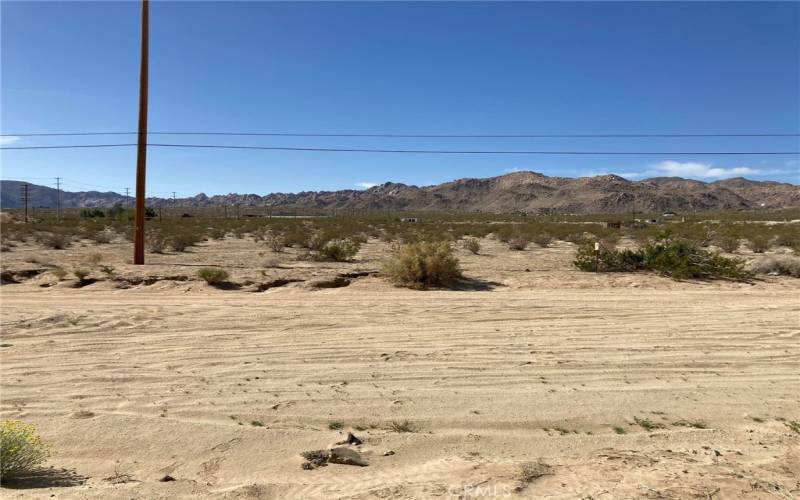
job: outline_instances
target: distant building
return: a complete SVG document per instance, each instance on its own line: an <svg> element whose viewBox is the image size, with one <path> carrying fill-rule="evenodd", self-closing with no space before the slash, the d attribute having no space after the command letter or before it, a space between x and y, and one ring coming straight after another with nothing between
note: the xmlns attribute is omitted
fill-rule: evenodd
<svg viewBox="0 0 800 500"><path fill-rule="evenodd" d="M416 223L420 222L420 219L415 217L409 217L405 218L400 218L401 222L407 222Z"/></svg>
<svg viewBox="0 0 800 500"><path fill-rule="evenodd" d="M677 215L673 212L664 212L662 215L662 217L667 218L672 218L676 216Z"/></svg>

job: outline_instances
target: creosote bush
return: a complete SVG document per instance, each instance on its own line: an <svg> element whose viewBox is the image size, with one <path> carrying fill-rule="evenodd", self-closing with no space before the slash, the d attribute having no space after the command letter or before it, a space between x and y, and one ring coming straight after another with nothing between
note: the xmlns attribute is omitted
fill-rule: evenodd
<svg viewBox="0 0 800 500"><path fill-rule="evenodd" d="M351 239L346 240L333 240L328 242L323 246L317 250L316 257L319 260L327 260L339 262L344 262L352 260L358 252L360 248L360 242Z"/></svg>
<svg viewBox="0 0 800 500"><path fill-rule="evenodd" d="M170 239L170 245L174 251L179 252L184 252L188 248L195 245L200 242L201 238L197 235L192 233L187 232L174 235Z"/></svg>
<svg viewBox="0 0 800 500"><path fill-rule="evenodd" d="M50 232L38 235L38 240L44 247L52 249L64 249L71 244L71 237L66 234L55 232Z"/></svg>
<svg viewBox="0 0 800 500"><path fill-rule="evenodd" d="M624 249L618 250L601 247L598 256L591 241L579 246L574 263L576 267L584 271L617 272L630 272L644 270L654 271L677 280L697 278L702 279L728 279L740 281L748 279L752 274L745 269L745 263L741 259L729 258L702 249L696 243L685 240L666 237L646 244L642 248L635 250Z"/></svg>
<svg viewBox="0 0 800 500"><path fill-rule="evenodd" d="M748 239L748 245L754 253L763 253L768 250L770 245L769 238L764 235L755 235Z"/></svg>
<svg viewBox="0 0 800 500"><path fill-rule="evenodd" d="M452 246L446 242L422 242L401 245L392 257L384 263L382 273L398 286L420 289L431 287L443 287L450 286L462 276L458 260L453 254Z"/></svg>
<svg viewBox="0 0 800 500"><path fill-rule="evenodd" d="M468 238L463 241L463 245L465 249L473 254L477 255L480 251L481 247L480 243L477 238Z"/></svg>
<svg viewBox="0 0 800 500"><path fill-rule="evenodd" d="M49 448L43 443L38 435L34 426L15 420L1 420L0 425L0 479L11 479L17 476L32 472L46 460L49 455Z"/></svg>
<svg viewBox="0 0 800 500"><path fill-rule="evenodd" d="M540 247L545 248L549 246L553 242L553 237L546 233L540 233L533 236L532 241Z"/></svg>
<svg viewBox="0 0 800 500"><path fill-rule="evenodd" d="M197 275L202 279L209 285L218 285L224 283L229 277L228 272L222 269L206 267L207 268L202 268L198 271Z"/></svg>

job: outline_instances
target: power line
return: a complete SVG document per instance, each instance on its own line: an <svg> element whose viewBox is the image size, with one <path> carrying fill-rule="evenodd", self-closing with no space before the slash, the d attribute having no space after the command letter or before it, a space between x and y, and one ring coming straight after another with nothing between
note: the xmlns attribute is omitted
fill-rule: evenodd
<svg viewBox="0 0 800 500"><path fill-rule="evenodd" d="M151 131L147 135L195 135L218 136L258 136L281 137L332 137L355 138L689 138L740 137L800 137L800 133L644 133L640 134L620 133L551 134L402 134L380 133L310 133L272 132L214 132L192 131ZM0 137L37 137L60 136L104 136L137 135L137 132L59 132L57 133L42 133L0 134Z"/></svg>
<svg viewBox="0 0 800 500"><path fill-rule="evenodd" d="M255 150L310 152L336 152L414 154L446 154L469 155L487 155L494 154L511 155L515 154L522 155L800 155L800 151L575 151L553 150L454 150L422 149L380 149L346 148L292 147L284 147L241 145L187 144L155 143L148 143L147 147L224 149ZM121 147L132 147L138 144L95 144L89 145L22 146L1 147L0 150L28 150L51 149L88 148Z"/></svg>

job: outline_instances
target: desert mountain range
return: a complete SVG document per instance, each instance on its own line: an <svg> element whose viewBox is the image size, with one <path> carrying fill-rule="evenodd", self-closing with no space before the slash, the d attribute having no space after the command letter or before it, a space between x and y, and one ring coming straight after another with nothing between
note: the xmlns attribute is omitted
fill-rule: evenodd
<svg viewBox="0 0 800 500"><path fill-rule="evenodd" d="M466 178L431 186L417 186L390 182L363 190L313 191L294 193L205 195L201 193L193 197L176 199L178 207L256 206L284 210L385 210L483 212L502 213L518 212L537 213L552 211L560 213L618 213L633 210L655 212L667 211L740 210L800 207L800 185L770 181L756 181L740 178L706 182L675 177L658 177L634 182L615 175L572 178L547 176L536 172L522 171L489 178ZM86 191L82 192L61 192L62 207L108 207L128 201L123 195L113 192ZM53 188L30 184L30 207L56 207L57 191ZM0 207L17 208L21 207L20 191L21 181L0 181ZM172 199L148 198L148 205L172 207Z"/></svg>

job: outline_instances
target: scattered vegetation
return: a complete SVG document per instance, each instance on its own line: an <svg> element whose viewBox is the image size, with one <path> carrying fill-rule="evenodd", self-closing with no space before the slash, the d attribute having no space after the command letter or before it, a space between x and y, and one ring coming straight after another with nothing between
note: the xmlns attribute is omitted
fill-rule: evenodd
<svg viewBox="0 0 800 500"><path fill-rule="evenodd" d="M791 430L796 433L800 434L800 421L785 421L784 424L785 425Z"/></svg>
<svg viewBox="0 0 800 500"><path fill-rule="evenodd" d="M215 285L219 285L227 281L229 277L229 273L223 269L209 267L205 267L198 270L197 275L202 279L208 284L213 286Z"/></svg>
<svg viewBox="0 0 800 500"><path fill-rule="evenodd" d="M78 281L82 283L85 282L87 277L89 276L90 272L89 270L80 268L78 268L73 271L73 273L78 280Z"/></svg>
<svg viewBox="0 0 800 500"><path fill-rule="evenodd" d="M645 417L645 418L634 417L634 422L642 428L648 431L666 428L663 424L651 421L651 420Z"/></svg>
<svg viewBox="0 0 800 500"><path fill-rule="evenodd" d="M506 241L510 250L521 251L526 249L529 243L528 238L524 235L519 235L513 236Z"/></svg>
<svg viewBox="0 0 800 500"><path fill-rule="evenodd" d="M253 420L252 422L251 420L251 425L255 427L264 427L264 423L262 421L258 420Z"/></svg>
<svg viewBox="0 0 800 500"><path fill-rule="evenodd" d="M65 249L71 244L71 237L66 234L58 232L48 232L38 235L37 239L40 244L46 248L53 249Z"/></svg>
<svg viewBox="0 0 800 500"><path fill-rule="evenodd" d="M328 428L331 430L335 430L342 429L344 425L345 424L341 421L336 420L328 422Z"/></svg>
<svg viewBox="0 0 800 500"><path fill-rule="evenodd" d="M540 233L535 235L532 239L533 243L534 243L540 247L545 248L549 246L553 242L553 237L546 233Z"/></svg>
<svg viewBox="0 0 800 500"><path fill-rule="evenodd" d="M689 427L699 429L706 429L707 425L705 422L698 420L695 421L682 419L672 423L673 426L685 427Z"/></svg>
<svg viewBox="0 0 800 500"><path fill-rule="evenodd" d="M626 429L620 426L614 426L612 428L615 433L619 435L623 435L627 433Z"/></svg>
<svg viewBox="0 0 800 500"><path fill-rule="evenodd" d="M37 433L35 426L16 420L1 420L0 425L0 478L11 479L17 476L32 472L46 460L49 455L49 448L41 440Z"/></svg>
<svg viewBox="0 0 800 500"><path fill-rule="evenodd" d="M338 262L345 262L353 259L360 249L360 242L352 239L347 239L345 240L333 240L326 243L317 250L317 258L320 260L326 260Z"/></svg>
<svg viewBox="0 0 800 500"><path fill-rule="evenodd" d="M441 242L435 243L423 242L407 244L400 246L392 257L384 263L382 273L390 279L395 285L417 289L424 289L430 287L444 287L452 285L461 275L458 259L454 256L451 245L447 242Z"/></svg>

